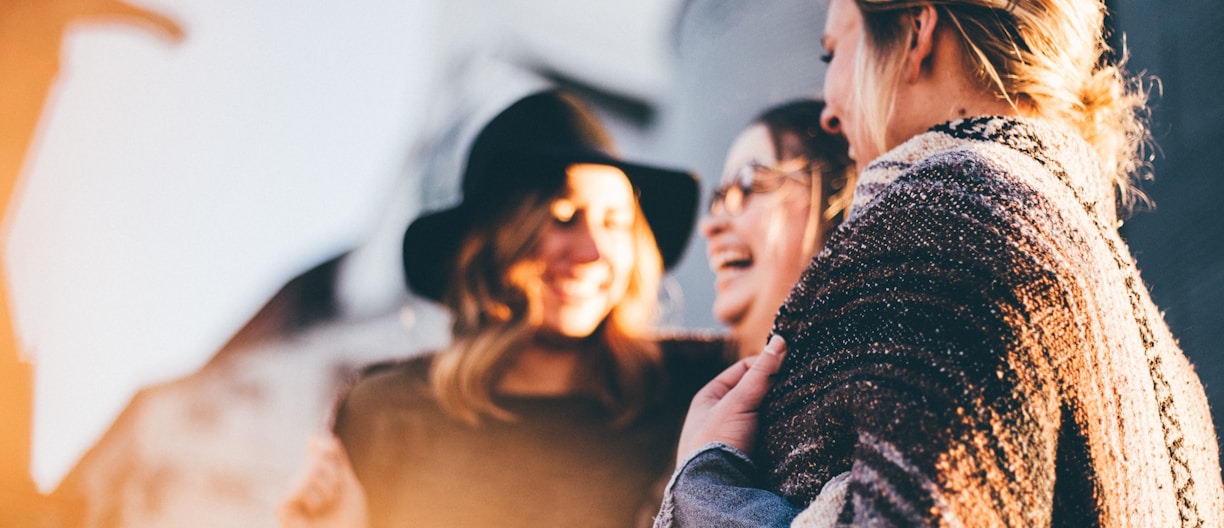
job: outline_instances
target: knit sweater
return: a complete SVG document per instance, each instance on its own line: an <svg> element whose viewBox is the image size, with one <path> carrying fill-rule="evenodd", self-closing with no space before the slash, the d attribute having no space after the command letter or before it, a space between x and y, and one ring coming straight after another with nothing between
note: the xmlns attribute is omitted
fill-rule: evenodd
<svg viewBox="0 0 1224 528"><path fill-rule="evenodd" d="M883 155L861 173L851 214L807 270L779 312L775 331L788 342L788 356L763 408L760 462L770 487L800 507L812 503L831 479L846 495L833 520L805 511L796 525L1224 527L1224 493L1216 437L1201 383L1151 300L1128 249L1116 230L1114 194L1091 148L1078 137L1040 122L1007 118L973 118L940 125Z"/></svg>

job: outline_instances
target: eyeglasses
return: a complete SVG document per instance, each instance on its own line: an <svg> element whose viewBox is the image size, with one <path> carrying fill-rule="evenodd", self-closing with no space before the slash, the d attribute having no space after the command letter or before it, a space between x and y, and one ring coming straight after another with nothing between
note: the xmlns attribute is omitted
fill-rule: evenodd
<svg viewBox="0 0 1224 528"><path fill-rule="evenodd" d="M755 193L766 193L777 191L788 178L805 185L810 184L811 178L810 168L811 164L806 158L800 157L788 161L776 167L765 165L753 160L723 178L723 182L713 191L709 207L709 214L712 216L724 213L730 216L737 216L742 213L750 196Z"/></svg>

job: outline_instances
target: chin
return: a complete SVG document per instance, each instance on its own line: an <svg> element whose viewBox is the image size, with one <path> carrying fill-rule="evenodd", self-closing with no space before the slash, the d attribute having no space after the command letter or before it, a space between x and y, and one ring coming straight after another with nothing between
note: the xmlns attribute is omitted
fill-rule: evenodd
<svg viewBox="0 0 1224 528"><path fill-rule="evenodd" d="M728 326L734 326L737 321L742 321L750 312L754 298L760 286L755 284L739 283L721 292L717 292L712 303L712 313L719 322Z"/></svg>
<svg viewBox="0 0 1224 528"><path fill-rule="evenodd" d="M720 306L716 300L711 311L713 316L719 323L732 329L736 328L740 321L742 321L747 312L746 308L738 307L728 307Z"/></svg>
<svg viewBox="0 0 1224 528"><path fill-rule="evenodd" d="M598 313L594 314L573 315L566 317L562 317L556 320L547 322L546 326L550 327L552 331L560 335L572 338L584 338L593 334L606 317L607 313Z"/></svg>

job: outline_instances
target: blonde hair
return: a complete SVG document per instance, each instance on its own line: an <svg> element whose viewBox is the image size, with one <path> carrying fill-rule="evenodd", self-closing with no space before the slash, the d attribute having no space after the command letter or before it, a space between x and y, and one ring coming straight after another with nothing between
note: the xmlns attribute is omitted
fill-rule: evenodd
<svg viewBox="0 0 1224 528"><path fill-rule="evenodd" d="M515 416L492 401L494 388L510 364L514 353L534 337L540 323L540 268L531 260L546 222L554 221L549 207L554 197L537 194L527 196L491 221L480 223L468 232L455 259L454 274L443 302L453 311L452 344L435 355L430 374L431 388L441 407L454 416L476 426L484 417L513 422ZM586 375L591 379L594 394L612 413L614 425L628 423L654 398L662 368L658 345L647 335L653 326L663 262L651 231L639 206L634 224L635 262L626 293L591 337L600 353L584 355Z"/></svg>
<svg viewBox="0 0 1224 528"><path fill-rule="evenodd" d="M877 146L884 150L884 125L893 108L893 90L904 66L905 52L912 38L912 25L904 23L911 7L934 5L943 21L949 22L961 39L966 60L975 73L980 85L1031 116L1055 120L1070 126L1092 145L1110 176L1122 210L1146 199L1133 183L1150 168L1143 158L1150 141L1146 89L1141 80L1125 73L1126 52L1115 53L1106 40L1104 22L1107 10L1102 0L854 0L863 15L865 48L875 56L859 53L854 67L855 82L870 99L856 105Z"/></svg>

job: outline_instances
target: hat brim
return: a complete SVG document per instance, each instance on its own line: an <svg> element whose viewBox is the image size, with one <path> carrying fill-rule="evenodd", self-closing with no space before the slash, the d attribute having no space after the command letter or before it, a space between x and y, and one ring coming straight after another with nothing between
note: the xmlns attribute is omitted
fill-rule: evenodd
<svg viewBox="0 0 1224 528"><path fill-rule="evenodd" d="M598 151L576 151L572 149L564 153L540 151L540 156L555 157L566 164L593 163L616 167L625 173L639 198L639 204L656 240L665 270L670 270L682 258L694 227L699 199L699 184L695 175L689 172L649 166L620 160ZM436 301L441 301L454 274L454 261L460 245L475 222L484 220L465 201L453 207L420 216L409 225L403 239L403 265L406 282L415 293Z"/></svg>
<svg viewBox="0 0 1224 528"><path fill-rule="evenodd" d="M453 264L461 243L471 228L476 215L461 205L420 216L409 225L404 234L402 249L402 265L407 286L417 294L435 301L441 301L453 274Z"/></svg>

